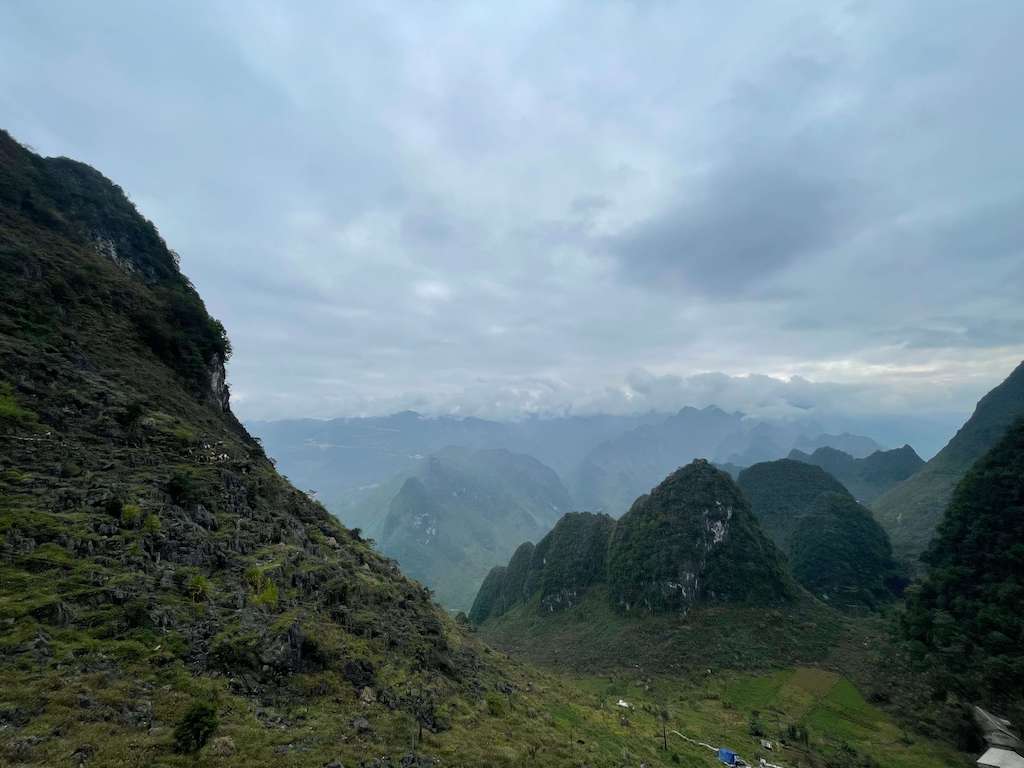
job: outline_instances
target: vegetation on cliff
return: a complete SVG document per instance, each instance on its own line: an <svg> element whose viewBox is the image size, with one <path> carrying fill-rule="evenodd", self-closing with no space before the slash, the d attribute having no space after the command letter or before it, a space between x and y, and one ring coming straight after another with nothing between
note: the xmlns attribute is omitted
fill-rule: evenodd
<svg viewBox="0 0 1024 768"><path fill-rule="evenodd" d="M1012 424L1024 414L1024 362L1000 384L982 398L970 418L942 450L913 475L884 494L871 505L874 515L888 532L897 556L915 561L928 546L960 480L975 463L1000 440Z"/></svg>
<svg viewBox="0 0 1024 768"><path fill-rule="evenodd" d="M926 580L911 591L904 622L906 635L940 696L950 692L968 701L979 700L1017 722L1024 720L1024 565L1024 420L1020 420L960 481L934 539L923 558L928 567Z"/></svg>

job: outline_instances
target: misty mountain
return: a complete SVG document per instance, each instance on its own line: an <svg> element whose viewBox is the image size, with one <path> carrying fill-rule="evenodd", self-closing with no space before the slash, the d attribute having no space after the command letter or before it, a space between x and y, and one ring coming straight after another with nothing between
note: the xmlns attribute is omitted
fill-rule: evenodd
<svg viewBox="0 0 1024 768"><path fill-rule="evenodd" d="M379 497L392 492L385 486L397 476L412 470L423 458L451 446L473 449L500 449L531 455L557 472L564 479L572 476L585 455L596 445L646 423L665 419L663 414L569 416L525 419L514 423L450 416L428 417L409 411L385 417L259 421L248 424L284 473L300 488L316 491L317 498L348 524L371 529L374 525L373 510L380 510Z"/></svg>
<svg viewBox="0 0 1024 768"><path fill-rule="evenodd" d="M846 434L835 436L823 434L814 422L770 422L749 418L738 412L728 413L714 406L701 409L687 407L657 423L644 425L597 447L584 460L573 484L575 499L584 508L606 511L615 517L626 510L635 498L657 484L670 472L696 458L710 458L735 475L735 468L784 457L797 445L827 444L833 439L840 444L859 446L863 449L876 444L871 439Z"/></svg>
<svg viewBox="0 0 1024 768"><path fill-rule="evenodd" d="M864 458L877 451L881 450L882 446L869 437L844 432L840 434L820 434L812 438L802 435L794 442L793 449L807 453L812 453L821 448L830 448L844 452L855 458Z"/></svg>
<svg viewBox="0 0 1024 768"><path fill-rule="evenodd" d="M925 463L911 446L905 444L902 448L875 452L864 458L855 458L848 453L828 446L822 447L809 454L797 449L790 452L788 458L819 466L836 478L862 503L869 503L886 491L918 471Z"/></svg>
<svg viewBox="0 0 1024 768"><path fill-rule="evenodd" d="M915 560L928 545L959 481L973 464L998 442L1016 419L1024 415L1024 362L979 401L972 415L945 447L916 473L881 496L872 505L873 513L887 530L898 556Z"/></svg>
<svg viewBox="0 0 1024 768"><path fill-rule="evenodd" d="M499 449L476 450L449 448L417 462L410 471L384 485L388 492L375 494L372 501L380 507L363 514L377 521L368 528L383 553L396 559L404 572L433 589L440 604L451 609L468 609L485 575L492 566L506 561L521 541L540 538L572 507L569 495L555 472L532 457Z"/></svg>

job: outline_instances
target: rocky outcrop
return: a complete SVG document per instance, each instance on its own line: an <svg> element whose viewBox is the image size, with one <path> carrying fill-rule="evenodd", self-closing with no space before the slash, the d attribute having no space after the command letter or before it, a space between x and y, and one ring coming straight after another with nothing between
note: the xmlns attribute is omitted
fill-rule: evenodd
<svg viewBox="0 0 1024 768"><path fill-rule="evenodd" d="M789 601L796 593L779 552L760 530L747 502L729 476L703 460L698 460L670 475L648 495L640 497L614 527L608 549L608 587L613 602L620 610L659 613L685 611L699 603L753 602L767 604Z"/></svg>

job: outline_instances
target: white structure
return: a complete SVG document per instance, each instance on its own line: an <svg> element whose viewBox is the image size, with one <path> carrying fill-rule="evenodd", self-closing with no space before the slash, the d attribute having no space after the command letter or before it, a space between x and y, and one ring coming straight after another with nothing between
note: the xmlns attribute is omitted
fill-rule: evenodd
<svg viewBox="0 0 1024 768"><path fill-rule="evenodd" d="M1024 768L1024 758L1014 751L998 747L990 747L977 761L977 765L983 768Z"/></svg>

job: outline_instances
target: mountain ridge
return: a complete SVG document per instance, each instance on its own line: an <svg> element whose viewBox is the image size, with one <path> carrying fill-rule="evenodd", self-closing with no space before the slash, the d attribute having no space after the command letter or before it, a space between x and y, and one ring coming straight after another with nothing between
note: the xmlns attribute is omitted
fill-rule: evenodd
<svg viewBox="0 0 1024 768"><path fill-rule="evenodd" d="M879 521L888 531L897 555L914 562L927 547L958 482L976 461L996 444L1016 419L1024 415L1024 361L998 385L981 398L971 416L942 450L913 475L886 492L872 503L872 510Z"/></svg>

